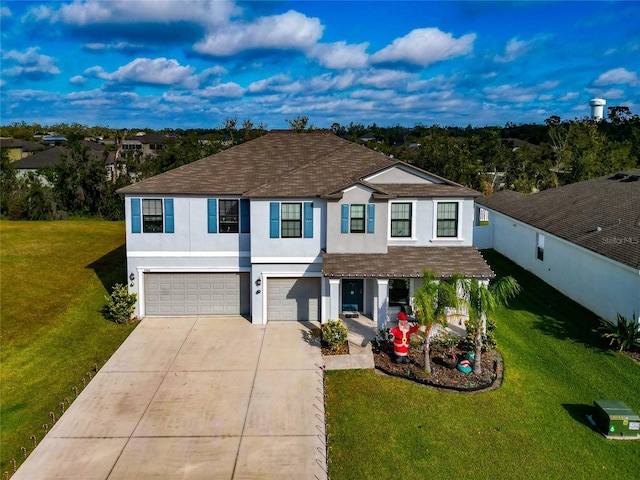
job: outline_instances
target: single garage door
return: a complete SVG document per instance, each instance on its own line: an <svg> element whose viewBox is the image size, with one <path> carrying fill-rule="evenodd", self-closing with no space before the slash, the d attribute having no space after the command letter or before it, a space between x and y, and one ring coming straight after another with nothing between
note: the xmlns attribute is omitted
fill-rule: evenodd
<svg viewBox="0 0 640 480"><path fill-rule="evenodd" d="M267 297L268 311L267 316L268 320L319 321L319 310L321 291L321 278L269 278L267 281L268 299Z"/></svg>
<svg viewBox="0 0 640 480"><path fill-rule="evenodd" d="M239 315L250 314L250 279L248 273L151 273L145 275L145 305L146 315L154 316L171 316L205 314L216 315Z"/></svg>

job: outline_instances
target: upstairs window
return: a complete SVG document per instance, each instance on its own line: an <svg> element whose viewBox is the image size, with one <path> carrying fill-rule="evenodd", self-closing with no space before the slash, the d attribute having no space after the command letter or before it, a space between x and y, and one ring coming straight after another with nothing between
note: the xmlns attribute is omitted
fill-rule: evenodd
<svg viewBox="0 0 640 480"><path fill-rule="evenodd" d="M220 199L218 203L219 231L221 233L239 233L239 200L226 200Z"/></svg>
<svg viewBox="0 0 640 480"><path fill-rule="evenodd" d="M412 211L412 203L391 203L391 237L411 237Z"/></svg>
<svg viewBox="0 0 640 480"><path fill-rule="evenodd" d="M458 202L440 202L437 206L437 231L436 233L437 237L458 237Z"/></svg>
<svg viewBox="0 0 640 480"><path fill-rule="evenodd" d="M544 261L544 249L545 239L544 235L540 234L537 234L537 243L536 258L541 261Z"/></svg>
<svg viewBox="0 0 640 480"><path fill-rule="evenodd" d="M302 203L281 203L281 234L282 238L302 238Z"/></svg>
<svg viewBox="0 0 640 480"><path fill-rule="evenodd" d="M142 199L142 213L143 233L163 233L163 218L162 199Z"/></svg>
<svg viewBox="0 0 640 480"><path fill-rule="evenodd" d="M361 204L351 204L350 207L350 233L365 233L365 205Z"/></svg>

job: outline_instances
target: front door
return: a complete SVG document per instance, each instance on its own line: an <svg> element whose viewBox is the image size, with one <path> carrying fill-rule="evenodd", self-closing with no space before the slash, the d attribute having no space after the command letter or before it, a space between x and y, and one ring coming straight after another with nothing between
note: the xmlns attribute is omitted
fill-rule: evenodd
<svg viewBox="0 0 640 480"><path fill-rule="evenodd" d="M350 279L348 280L342 279L342 311L352 311L363 312L363 286L364 284L362 279Z"/></svg>

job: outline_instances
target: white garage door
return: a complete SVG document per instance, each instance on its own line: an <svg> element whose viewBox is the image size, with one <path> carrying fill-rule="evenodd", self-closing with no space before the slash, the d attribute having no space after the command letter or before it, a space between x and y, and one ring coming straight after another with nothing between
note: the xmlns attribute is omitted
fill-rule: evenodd
<svg viewBox="0 0 640 480"><path fill-rule="evenodd" d="M319 310L321 291L321 280L318 278L269 278L267 281L268 320L319 321Z"/></svg>
<svg viewBox="0 0 640 480"><path fill-rule="evenodd" d="M151 273L145 275L145 305L146 315L155 316L171 316L203 314L216 315L240 315L248 314L250 310L250 294L249 285L250 281L248 273Z"/></svg>

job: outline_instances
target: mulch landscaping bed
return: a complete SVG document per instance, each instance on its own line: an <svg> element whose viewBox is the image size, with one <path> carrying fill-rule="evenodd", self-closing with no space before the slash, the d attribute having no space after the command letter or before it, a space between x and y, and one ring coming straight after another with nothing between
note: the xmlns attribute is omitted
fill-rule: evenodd
<svg viewBox="0 0 640 480"><path fill-rule="evenodd" d="M322 355L344 355L349 354L349 349L348 342L338 345L335 349L331 350L323 340L321 343L321 349Z"/></svg>
<svg viewBox="0 0 640 480"><path fill-rule="evenodd" d="M409 380L432 388L451 390L462 392L472 392L492 390L500 386L502 379L502 357L496 350L482 353L482 375L461 372L456 368L448 368L444 363L442 353L432 352L431 357L431 375L425 373L423 364L424 356L421 346L412 345L409 352L410 363L406 364L395 363L395 356L393 352L393 345L389 342L373 343L374 362L377 370L389 375ZM455 348L454 352L458 358L463 358L467 352Z"/></svg>

